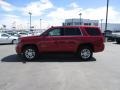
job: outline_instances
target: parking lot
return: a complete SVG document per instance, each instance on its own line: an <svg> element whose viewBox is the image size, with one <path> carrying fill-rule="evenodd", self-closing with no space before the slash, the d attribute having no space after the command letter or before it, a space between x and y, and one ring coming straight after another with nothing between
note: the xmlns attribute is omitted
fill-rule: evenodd
<svg viewBox="0 0 120 90"><path fill-rule="evenodd" d="M94 57L89 61L82 61L77 58L71 56L64 56L63 58L63 55L59 56L51 56L40 58L39 60L31 61L27 62L16 56L15 47L15 45L0 45L0 90L120 90L120 45L113 42L108 42L106 43L105 44L105 50L102 52L94 54Z"/></svg>

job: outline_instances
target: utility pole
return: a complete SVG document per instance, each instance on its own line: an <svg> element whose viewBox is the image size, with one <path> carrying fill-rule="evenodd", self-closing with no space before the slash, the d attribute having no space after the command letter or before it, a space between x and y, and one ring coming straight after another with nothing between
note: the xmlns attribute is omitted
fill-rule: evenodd
<svg viewBox="0 0 120 90"><path fill-rule="evenodd" d="M40 30L43 28L41 27L42 25L42 19L40 19Z"/></svg>
<svg viewBox="0 0 120 90"><path fill-rule="evenodd" d="M74 25L73 22L73 17L72 20L72 27Z"/></svg>
<svg viewBox="0 0 120 90"><path fill-rule="evenodd" d="M27 13L30 15L30 31L31 29L31 17L32 13L31 12Z"/></svg>
<svg viewBox="0 0 120 90"><path fill-rule="evenodd" d="M80 26L82 24L81 19L82 13L79 14L80 18Z"/></svg>
<svg viewBox="0 0 120 90"><path fill-rule="evenodd" d="M107 0L107 6L106 13L106 17L105 30L105 37L106 35L107 26L108 20L108 12L109 4L109 0Z"/></svg>
<svg viewBox="0 0 120 90"><path fill-rule="evenodd" d="M103 19L99 20L101 21L101 31L102 29L102 23Z"/></svg>

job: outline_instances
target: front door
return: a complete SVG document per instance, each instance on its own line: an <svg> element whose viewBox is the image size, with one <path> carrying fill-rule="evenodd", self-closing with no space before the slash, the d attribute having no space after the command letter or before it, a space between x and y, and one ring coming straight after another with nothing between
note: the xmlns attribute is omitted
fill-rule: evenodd
<svg viewBox="0 0 120 90"><path fill-rule="evenodd" d="M61 30L58 28L54 28L52 29L48 32L46 36L43 36L42 40L41 38L39 45L40 43L40 51L43 52L58 52L60 50L59 46L57 42L57 38L61 36Z"/></svg>
<svg viewBox="0 0 120 90"><path fill-rule="evenodd" d="M0 43L10 43L10 40L8 35L6 34L1 34L0 41Z"/></svg>

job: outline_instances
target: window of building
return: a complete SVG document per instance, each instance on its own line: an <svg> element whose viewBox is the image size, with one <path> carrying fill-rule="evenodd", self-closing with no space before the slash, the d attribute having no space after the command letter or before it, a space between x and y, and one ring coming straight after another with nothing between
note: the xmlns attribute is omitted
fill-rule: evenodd
<svg viewBox="0 0 120 90"><path fill-rule="evenodd" d="M67 23L68 26L72 25L72 23Z"/></svg>
<svg viewBox="0 0 120 90"><path fill-rule="evenodd" d="M89 25L90 27L91 23L84 23L84 25Z"/></svg>
<svg viewBox="0 0 120 90"><path fill-rule="evenodd" d="M80 25L80 23L79 22L75 22L75 25Z"/></svg>
<svg viewBox="0 0 120 90"><path fill-rule="evenodd" d="M94 23L94 26L98 26L98 23Z"/></svg>
<svg viewBox="0 0 120 90"><path fill-rule="evenodd" d="M89 26L91 26L91 23L89 23Z"/></svg>

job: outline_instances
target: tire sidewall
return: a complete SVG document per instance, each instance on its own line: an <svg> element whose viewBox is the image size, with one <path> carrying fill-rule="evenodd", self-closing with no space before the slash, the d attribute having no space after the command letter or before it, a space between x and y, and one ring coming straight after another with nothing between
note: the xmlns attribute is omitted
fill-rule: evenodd
<svg viewBox="0 0 120 90"><path fill-rule="evenodd" d="M17 42L17 40L15 38L13 41L12 39L12 44L16 44Z"/></svg>
<svg viewBox="0 0 120 90"><path fill-rule="evenodd" d="M90 60L92 58L93 54L93 53L92 49L86 46L85 47L81 47L79 50L78 54L80 58L81 59L87 61L85 60ZM86 50L84 49L89 50L90 54L91 55L87 58L82 57L81 52L84 50Z"/></svg>
<svg viewBox="0 0 120 90"><path fill-rule="evenodd" d="M26 59L24 60L32 61L30 60L35 60L38 56L38 51L35 47L29 46L30 47L26 47L23 51L23 57ZM34 51L35 52L35 56L32 58L27 58L25 54L26 50L27 50L30 49Z"/></svg>

